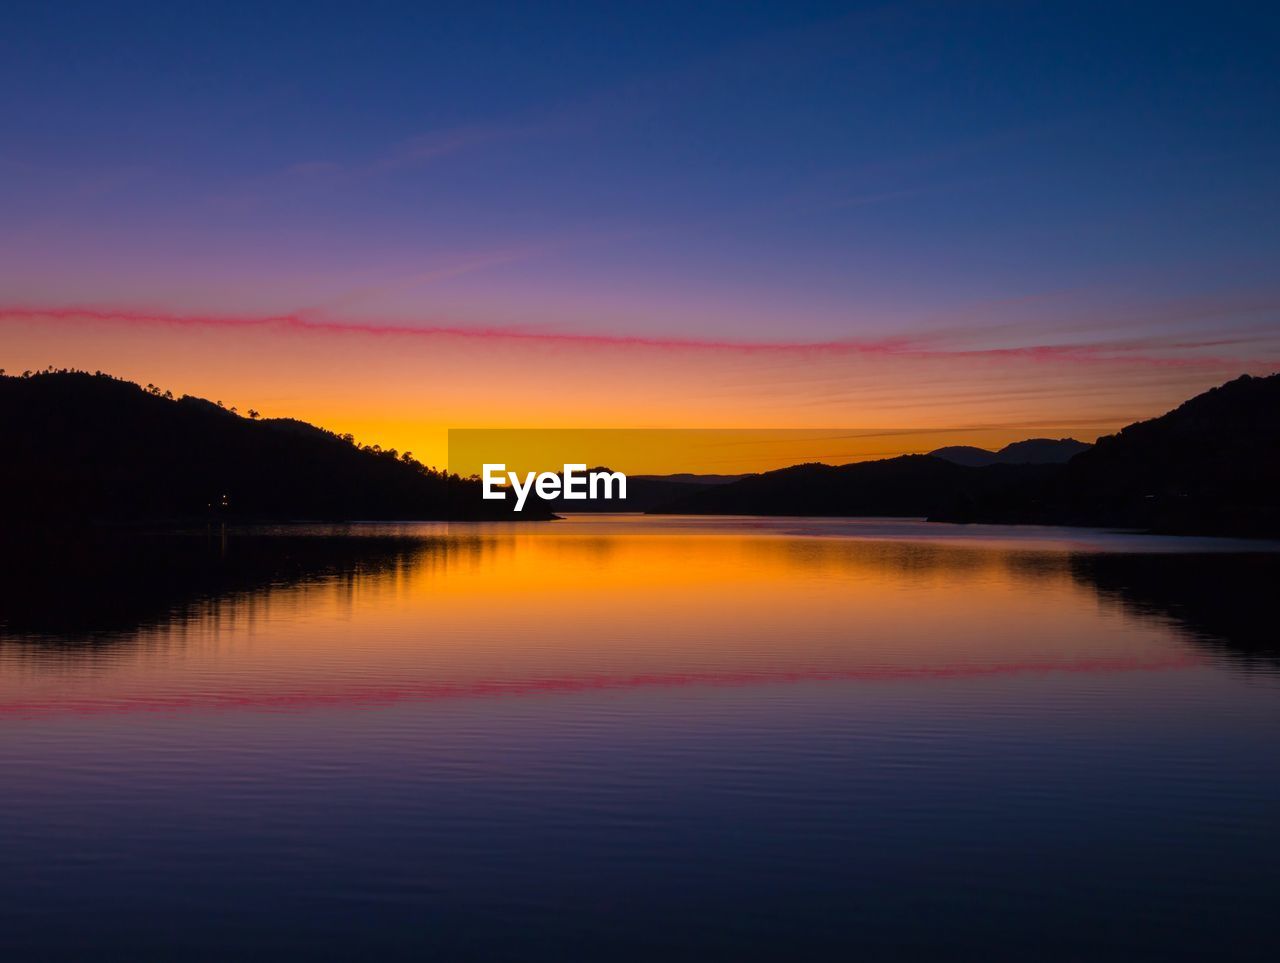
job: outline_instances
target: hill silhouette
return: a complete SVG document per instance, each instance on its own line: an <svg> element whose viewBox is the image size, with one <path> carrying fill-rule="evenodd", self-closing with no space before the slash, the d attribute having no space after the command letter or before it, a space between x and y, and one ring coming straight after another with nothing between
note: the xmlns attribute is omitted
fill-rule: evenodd
<svg viewBox="0 0 1280 963"><path fill-rule="evenodd" d="M1195 397L1161 417L1134 424L1089 446L1071 439L1030 439L994 452L960 445L932 453L838 466L803 464L680 495L655 511L682 514L708 514L924 516L936 521L1064 525L1129 528L1161 533L1280 537L1280 374L1267 377L1243 376Z"/></svg>
<svg viewBox="0 0 1280 963"><path fill-rule="evenodd" d="M95 521L167 521L208 517L290 520L438 519L511 516L507 503L481 500L478 483L428 469L407 454L356 445L353 440L297 420L246 418L213 402L189 396L179 398L101 374L55 372L23 377L0 377L0 437L5 447L0 477L0 515L8 525ZM552 517L535 505L520 516L522 520Z"/></svg>
<svg viewBox="0 0 1280 963"><path fill-rule="evenodd" d="M981 468L967 467L927 455L908 455L895 458L836 466L810 463L750 476L733 483L699 488L659 507L658 512L677 514L735 514L821 516L885 516L922 517L956 508L958 504L989 498L1056 470L1057 466L1031 465L997 465Z"/></svg>
<svg viewBox="0 0 1280 963"><path fill-rule="evenodd" d="M81 521L170 521L208 518L287 520L554 518L536 502L514 517L510 501L484 501L478 482L427 469L408 454L381 450L297 420L247 418L206 399L172 395L100 374L55 372L0 378L0 429L5 457L0 466L0 517L9 529ZM1090 447L1070 439L1030 439L994 452L959 445L932 453L844 465L805 464L736 479L679 476L632 478L627 501L574 506L575 510L638 511L698 514L925 516L934 520L1122 527L1169 533L1280 536L1280 376L1240 378L1206 392L1160 417L1134 424Z"/></svg>
<svg viewBox="0 0 1280 963"><path fill-rule="evenodd" d="M1038 483L984 496L934 515L940 520L1079 525L1135 528L1167 533L1280 536L1280 375L1253 377L1246 375L1194 397L1161 417L1132 424L1070 460L1057 474Z"/></svg>
<svg viewBox="0 0 1280 963"><path fill-rule="evenodd" d="M590 498L558 503L558 507L563 514L644 513L653 511L664 505L709 486L729 483L745 476L699 475L685 473L674 475L627 475L627 495L625 499ZM587 473L613 471L608 466L594 466L587 469Z"/></svg>
<svg viewBox="0 0 1280 963"><path fill-rule="evenodd" d="M1062 464L1092 446L1070 438L1059 439L1035 438L1012 443L996 451L973 446L947 446L928 453L934 457L969 467L983 467L996 464Z"/></svg>
<svg viewBox="0 0 1280 963"><path fill-rule="evenodd" d="M662 475L653 474L647 475L629 475L629 479L638 479L648 481L659 481L684 484L701 485L718 485L736 482L755 473L729 474L689 473L684 472Z"/></svg>

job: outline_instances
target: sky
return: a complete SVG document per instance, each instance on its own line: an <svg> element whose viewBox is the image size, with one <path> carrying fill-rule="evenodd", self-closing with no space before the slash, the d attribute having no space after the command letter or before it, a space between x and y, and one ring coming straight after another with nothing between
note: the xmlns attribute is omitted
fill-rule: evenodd
<svg viewBox="0 0 1280 963"><path fill-rule="evenodd" d="M1093 439L1236 375L1280 371L1280 72L1274 68L1280 16L1261 3L486 3L10 4L0 36L0 368L83 367L316 424L441 462L448 427L900 429L904 452L924 428L990 444L1047 432Z"/></svg>

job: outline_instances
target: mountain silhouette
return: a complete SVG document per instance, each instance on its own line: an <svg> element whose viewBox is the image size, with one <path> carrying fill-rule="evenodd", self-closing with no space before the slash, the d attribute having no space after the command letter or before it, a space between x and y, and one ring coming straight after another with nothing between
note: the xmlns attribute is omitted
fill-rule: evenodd
<svg viewBox="0 0 1280 963"><path fill-rule="evenodd" d="M557 507L564 513L614 513L649 512L664 504L700 489L701 485L688 481L676 481L663 476L649 476L627 475L626 486L626 499L613 498L607 499L600 498L558 502ZM611 472L609 467L597 466L586 470L589 472Z"/></svg>
<svg viewBox="0 0 1280 963"><path fill-rule="evenodd" d="M508 503L481 500L479 483L432 471L405 454L356 445L353 440L297 420L245 418L210 401L189 396L177 398L102 374L54 372L25 377L0 377L0 437L5 447L0 473L0 515L8 527L91 521L168 521L209 517L284 520L424 519L510 517ZM548 518L551 513L531 505L521 519Z"/></svg>
<svg viewBox="0 0 1280 963"><path fill-rule="evenodd" d="M731 474L705 474L684 472L664 475L653 474L647 475L629 475L628 479L638 479L648 481L659 481L684 484L703 485L718 485L736 482L755 473Z"/></svg>
<svg viewBox="0 0 1280 963"><path fill-rule="evenodd" d="M957 503L989 498L1058 469L1053 465L996 465L975 469L927 455L908 455L895 458L836 466L809 463L751 476L730 484L703 486L657 508L657 512L677 514L738 514L815 516L887 516L920 517L953 509Z"/></svg>
<svg viewBox="0 0 1280 963"><path fill-rule="evenodd" d="M18 378L0 376L0 429L5 455L0 472L0 517L9 529L79 521L169 521L209 518L289 520L551 518L551 511L536 502L514 517L511 502L482 500L479 482L427 469L407 454L381 450L297 420L248 418L199 397L174 397L99 373L53 372ZM739 478L684 476L629 478L627 500L574 505L572 510L637 511L702 514L925 516L938 521L1021 523L1119 527L1169 533L1280 536L1280 376L1242 377L1197 396L1165 415L1134 424L1089 446L1071 439L1029 439L994 452L957 445L931 453L837 466L811 463Z"/></svg>
<svg viewBox="0 0 1280 963"><path fill-rule="evenodd" d="M646 475L628 474L626 483L627 495L625 499L586 499L557 503L557 507L563 514L592 513L642 513L651 512L685 496L696 493L706 487L728 484L749 476L741 475L728 475L680 473L671 475ZM597 465L586 472L608 472L613 469Z"/></svg>
<svg viewBox="0 0 1280 963"><path fill-rule="evenodd" d="M983 467L996 464L1062 464L1092 446L1070 438L1059 439L1035 438L1012 443L997 451L993 451L973 446L948 446L929 452L931 456L969 467Z"/></svg>
<svg viewBox="0 0 1280 963"><path fill-rule="evenodd" d="M1253 377L1245 375L1195 397L1160 417L1132 424L1071 459L1052 477L1002 492L985 494L933 516L940 520L1079 525L1133 528L1165 533L1255 536L1280 536L1280 375Z"/></svg>
<svg viewBox="0 0 1280 963"><path fill-rule="evenodd" d="M804 464L682 494L654 510L680 514L707 514L923 516L936 521L1066 525L1129 528L1161 533L1280 537L1280 374L1267 377L1244 376L1197 396L1163 416L1131 425L1091 446L1071 439L1030 439L994 452L961 445L930 453L839 466Z"/></svg>

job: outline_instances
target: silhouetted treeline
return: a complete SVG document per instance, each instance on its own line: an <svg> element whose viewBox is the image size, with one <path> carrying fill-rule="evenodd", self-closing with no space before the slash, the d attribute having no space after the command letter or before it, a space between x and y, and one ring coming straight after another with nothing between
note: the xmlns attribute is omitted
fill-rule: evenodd
<svg viewBox="0 0 1280 963"><path fill-rule="evenodd" d="M98 373L59 371L0 378L0 436L4 449L0 475L0 517L7 526L88 521L150 521L216 517L285 520L427 519L511 517L508 503L481 500L478 483L429 469L409 455L356 444L351 436L341 436L297 420L248 418L208 400L143 387ZM525 520L551 517L535 505L515 517Z"/></svg>
<svg viewBox="0 0 1280 963"><path fill-rule="evenodd" d="M585 498L580 501L567 501L559 502L562 511L577 514L610 514L614 512L652 512L669 503L713 485L721 484L722 475L627 475L627 498ZM599 466L587 471L612 471L607 467Z"/></svg>
<svg viewBox="0 0 1280 963"><path fill-rule="evenodd" d="M938 521L1119 527L1166 533L1280 537L1280 374L1264 378L1244 376L1194 398L1164 416L1130 426L1089 446L1073 440L1034 439L994 452L961 446L932 453L838 466L815 464L798 465L679 495L652 510L665 513L845 516L922 516Z"/></svg>
<svg viewBox="0 0 1280 963"><path fill-rule="evenodd" d="M983 497L934 515L940 520L1126 527L1168 533L1280 537L1280 374L1264 378L1244 376L1195 397L1163 416L1131 425L1071 459L1060 472L1037 483Z"/></svg>
<svg viewBox="0 0 1280 963"><path fill-rule="evenodd" d="M367 446L300 421L242 416L215 403L86 372L46 372L0 378L0 430L5 452L0 469L0 517L7 526L45 526L52 520L154 521L213 517L273 519L540 519L552 514L536 501L514 516L511 501L484 501L477 481L430 470L408 455ZM1072 440L1033 439L993 453L967 448L840 466L805 464L710 486L670 478L631 479L628 501L563 506L567 509L712 514L921 516L943 521L1110 526L1174 533L1280 536L1280 375L1266 378L1243 377L1201 395L1159 418L1129 426L1060 464L1052 463L1083 446Z"/></svg>
<svg viewBox="0 0 1280 963"><path fill-rule="evenodd" d="M1032 479L1040 478L1059 469L1052 465L996 465L975 469L927 455L909 455L895 458L837 466L809 463L751 476L730 484L701 487L657 508L657 512L680 514L737 514L815 516L885 516L922 517L951 508L958 501L991 497Z"/></svg>

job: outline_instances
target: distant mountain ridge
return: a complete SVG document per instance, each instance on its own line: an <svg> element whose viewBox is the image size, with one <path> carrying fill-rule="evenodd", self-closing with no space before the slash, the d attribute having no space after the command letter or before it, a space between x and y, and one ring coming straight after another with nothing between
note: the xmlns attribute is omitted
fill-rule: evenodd
<svg viewBox="0 0 1280 963"><path fill-rule="evenodd" d="M1072 439L1030 439L994 452L966 446L947 447L932 453L838 466L804 464L682 494L654 511L682 514L728 514L864 516L923 516L935 521L1040 524L1131 528L1164 533L1280 537L1280 375L1254 377L1245 375L1195 397L1163 416L1134 424L1089 446Z"/></svg>
<svg viewBox="0 0 1280 963"><path fill-rule="evenodd" d="M754 475L728 485L704 486L658 507L655 512L676 514L924 517L952 509L957 502L991 497L1025 481L1055 470L1057 466L1031 465L1000 465L972 468L927 455L908 455L895 458L833 466L814 462Z"/></svg>
<svg viewBox="0 0 1280 963"><path fill-rule="evenodd" d="M562 514L586 513L651 512L682 497L694 494L706 488L730 484L752 476L684 473L667 475L627 474L627 496L624 501L600 499L589 499L572 502L563 502L558 507ZM606 468L595 468L590 470L610 470Z"/></svg>
<svg viewBox="0 0 1280 963"><path fill-rule="evenodd" d="M1138 528L1161 532L1280 537L1280 374L1266 377L1243 376L1196 396L1162 416L1132 424L1070 460L1058 474L1040 484L979 499L937 514L938 520L1054 524Z"/></svg>
<svg viewBox="0 0 1280 963"><path fill-rule="evenodd" d="M973 446L948 446L928 452L931 456L969 467L981 467L997 464L1062 464L1090 448L1089 444L1070 438L1058 439L1034 438L1012 443L996 451Z"/></svg>
<svg viewBox="0 0 1280 963"><path fill-rule="evenodd" d="M9 525L63 521L167 521L210 517L282 520L347 520L511 517L507 503L481 500L478 484L426 468L407 454L356 445L352 439L294 419L245 418L212 402L190 396L177 398L102 374L54 372L25 377L0 377L0 435L5 449L0 468L0 517ZM554 517L539 506L530 506L521 519Z"/></svg>
<svg viewBox="0 0 1280 963"><path fill-rule="evenodd" d="M627 477L648 481L660 481L684 484L707 485L729 484L750 476L756 473L732 474L709 474L684 472L664 475L653 474L641 475L631 475Z"/></svg>
<svg viewBox="0 0 1280 963"><path fill-rule="evenodd" d="M429 470L407 454L356 445L352 439L297 420L246 418L205 399L173 396L101 374L57 372L19 378L0 375L0 523L0 527L38 526L53 520L166 521L213 517L275 520L512 519L511 501L483 501L479 482ZM1029 439L994 452L957 445L931 453L837 466L810 463L748 476L636 476L629 480L628 502L602 501L573 510L704 514L920 516L939 521L1052 524L1132 528L1157 532L1280 537L1280 375L1239 378L1197 396L1162 416L1128 426L1090 447L1072 439ZM555 517L544 502L526 506L520 521Z"/></svg>

